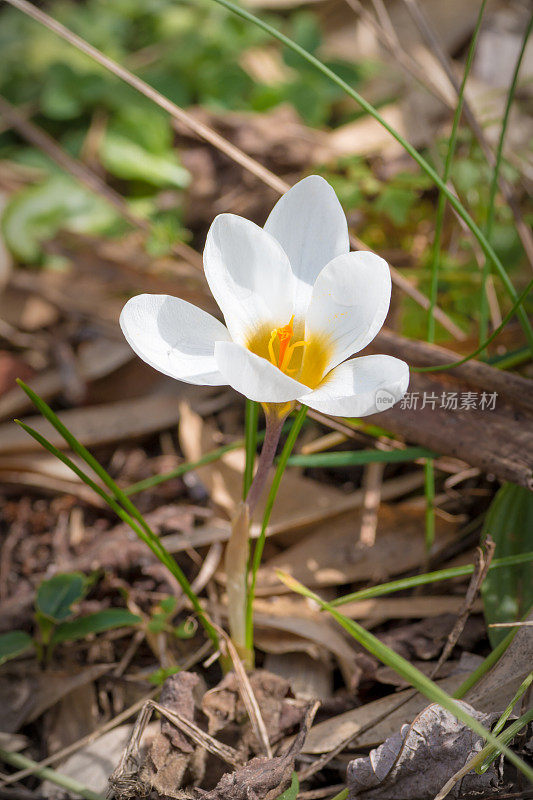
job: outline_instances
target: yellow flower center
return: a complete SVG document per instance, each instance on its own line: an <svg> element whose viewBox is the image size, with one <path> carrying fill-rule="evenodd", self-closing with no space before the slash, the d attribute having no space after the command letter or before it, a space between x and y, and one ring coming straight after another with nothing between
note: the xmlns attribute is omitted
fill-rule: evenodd
<svg viewBox="0 0 533 800"><path fill-rule="evenodd" d="M325 337L310 335L304 341L303 334L303 327L301 323L295 333L294 314L287 324L273 329L266 325L251 335L246 344L247 348L252 352L269 361L284 373L313 389L322 381L329 361L331 349Z"/></svg>
<svg viewBox="0 0 533 800"><path fill-rule="evenodd" d="M270 359L273 365L278 367L281 371L290 374L297 371L296 366L291 369L289 367L295 348L305 347L308 342L302 341L292 342L294 334L293 328L294 318L294 314L287 325L272 330L268 345L268 350ZM277 357L274 348L275 341L279 345Z"/></svg>

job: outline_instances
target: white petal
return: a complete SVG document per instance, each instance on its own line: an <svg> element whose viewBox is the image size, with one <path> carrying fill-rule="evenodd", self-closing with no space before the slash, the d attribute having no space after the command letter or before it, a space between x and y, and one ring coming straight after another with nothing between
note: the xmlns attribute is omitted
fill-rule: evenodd
<svg viewBox="0 0 533 800"><path fill-rule="evenodd" d="M171 377L190 383L205 385L223 385L227 382L218 370L214 356L215 341L228 341L230 337L224 325L209 314L184 300L166 295L143 294L131 298L123 308L120 317L120 324L125 337L132 348L141 359L157 370Z"/></svg>
<svg viewBox="0 0 533 800"><path fill-rule="evenodd" d="M332 355L329 365L330 369L362 349L372 341L383 325L389 308L391 289L390 269L387 263L374 253L359 251L340 256L329 263L319 275L314 286L311 301L306 317L306 340L313 336L324 336L332 348Z"/></svg>
<svg viewBox="0 0 533 800"><path fill-rule="evenodd" d="M245 344L254 330L266 324L275 327L287 324L293 313L294 281L287 256L276 240L253 222L232 214L223 214L216 217L208 233L204 253L204 267L207 280L214 297L221 309L233 340Z"/></svg>
<svg viewBox="0 0 533 800"><path fill-rule="evenodd" d="M386 355L372 355L349 360L336 367L315 391L302 398L303 403L320 412L334 416L349 417L360 417L386 410L396 403L406 392L409 382L409 369L406 363L396 358Z"/></svg>
<svg viewBox="0 0 533 800"><path fill-rule="evenodd" d="M276 203L265 224L265 228L281 245L287 254L293 271L298 280L297 305L296 312L297 316L304 314L310 299L312 287L318 275L328 262L337 256L349 252L349 242L346 218L342 208L332 187L320 176L313 175L302 180L295 185Z"/></svg>
<svg viewBox="0 0 533 800"><path fill-rule="evenodd" d="M255 354L238 344L230 342L218 342L215 347L215 356L218 367L226 382L239 392L250 399L261 402L281 403L293 400L312 391L308 387L291 378L265 359Z"/></svg>

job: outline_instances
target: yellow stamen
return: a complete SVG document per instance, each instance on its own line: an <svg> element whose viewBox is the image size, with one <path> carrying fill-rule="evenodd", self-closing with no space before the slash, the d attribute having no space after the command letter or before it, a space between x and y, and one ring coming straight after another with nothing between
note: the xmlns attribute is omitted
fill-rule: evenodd
<svg viewBox="0 0 533 800"><path fill-rule="evenodd" d="M294 333L294 314L288 323L284 326L272 330L268 344L268 351L271 363L282 371L288 373L296 372L296 369L289 370L288 367L291 361L294 350L298 347L304 347L308 343L302 340L291 344L291 340ZM274 346L276 339L279 343L279 355L276 357Z"/></svg>
<svg viewBox="0 0 533 800"><path fill-rule="evenodd" d="M268 360L276 367L286 374L293 377L311 388L315 388L323 378L330 355L329 344L323 337L312 335L305 340L291 341L294 335L294 316L286 325L272 329L266 326L256 331L247 342L247 346L250 351Z"/></svg>

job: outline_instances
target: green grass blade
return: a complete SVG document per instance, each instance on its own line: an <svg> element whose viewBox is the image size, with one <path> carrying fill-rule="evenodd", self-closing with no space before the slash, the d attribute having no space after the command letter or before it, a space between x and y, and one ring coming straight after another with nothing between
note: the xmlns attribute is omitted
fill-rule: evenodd
<svg viewBox="0 0 533 800"><path fill-rule="evenodd" d="M500 658L510 645L514 637L518 633L518 628L514 628L510 632L491 652L484 660L469 676L454 693L454 697L458 699L463 698L474 685L498 662Z"/></svg>
<svg viewBox="0 0 533 800"><path fill-rule="evenodd" d="M29 769L31 773L43 781L47 780L67 790L70 795L79 796L88 800L107 800L104 796L96 793L74 779L58 772L48 767L41 767L38 763L19 753L11 752L0 747L0 759L18 769Z"/></svg>
<svg viewBox="0 0 533 800"><path fill-rule="evenodd" d="M425 544L426 554L429 554L433 545L435 537L435 509L434 505L435 499L435 480L434 459L427 459L424 464L424 485L426 502L425 515Z"/></svg>
<svg viewBox="0 0 533 800"><path fill-rule="evenodd" d="M422 458L434 457L439 454L422 447L409 447L399 450L369 450L328 452L305 455L299 454L290 457L287 462L289 466L310 467L341 467L363 465L369 463L383 462L388 463L397 463L416 460Z"/></svg>
<svg viewBox="0 0 533 800"><path fill-rule="evenodd" d="M533 672L530 672L521 684L511 701L509 703L492 730L493 734L498 735L503 730L504 726L513 710L515 705L525 693L533 681Z"/></svg>
<svg viewBox="0 0 533 800"><path fill-rule="evenodd" d="M331 798L331 800L347 800L349 793L348 787Z"/></svg>
<svg viewBox="0 0 533 800"><path fill-rule="evenodd" d="M496 737L460 706L457 702L432 680L356 622L347 618L335 608L290 576L277 570L278 578L293 591L315 601L323 610L328 612L346 632L373 655L392 669L432 702L437 703L446 709L481 737L488 743L500 749L506 757L533 783L533 769L525 763L511 750L500 742Z"/></svg>
<svg viewBox="0 0 533 800"><path fill-rule="evenodd" d="M511 742L517 734L533 720L533 709L530 709L518 719L514 721L502 732L498 736L499 741L506 744ZM496 747L491 744L485 746L479 754L479 759L483 759L483 763L475 769L477 773L482 774L488 770L492 762L499 756L502 751L502 746Z"/></svg>
<svg viewBox="0 0 533 800"><path fill-rule="evenodd" d="M45 449L60 460L109 505L112 510L144 541L156 556L169 570L179 583L183 591L190 601L203 626L214 645L218 648L218 634L206 616L197 596L192 589L185 575L175 560L143 519L144 525L140 525L138 519L140 512L136 509L136 515L132 515L120 505L116 498L106 492L91 478L72 461L67 455L63 453L38 432L20 420L14 420L21 427ZM99 466L101 471L106 472Z"/></svg>
<svg viewBox="0 0 533 800"><path fill-rule="evenodd" d="M257 448L257 432L259 412L259 404L246 398L245 427L245 451L246 455L245 468L243 479L243 498L245 500L252 482Z"/></svg>
<svg viewBox="0 0 533 800"><path fill-rule="evenodd" d="M220 447L209 452L196 461L181 464L173 470L159 475L155 475L133 484L122 490L128 497L154 487L172 479L180 477L188 472L214 462L221 458L227 453L240 448L244 446L244 440L240 439Z"/></svg>
<svg viewBox="0 0 533 800"><path fill-rule="evenodd" d="M451 369L459 366L474 358L485 350L488 346L502 331L516 312L521 303L526 299L533 287L533 281L532 279L518 297L510 310L506 315L499 326L493 332L476 350L458 361L447 364L428 367L409 367L412 372L433 372ZM532 353L527 351L528 359Z"/></svg>
<svg viewBox="0 0 533 800"><path fill-rule="evenodd" d="M46 402L21 380L17 379L18 384L28 396L41 413L54 427L73 451L77 453L110 490L115 497L129 513L146 531L150 537L155 536L134 504L85 446L81 444L69 430Z"/></svg>
<svg viewBox="0 0 533 800"><path fill-rule="evenodd" d="M333 608L352 602L360 601L418 587L426 584L471 575L474 571L474 566L470 564L462 566L453 567L384 583L376 586L354 592L335 599L329 603ZM492 560L489 570L533 561L533 551Z"/></svg>
<svg viewBox="0 0 533 800"><path fill-rule="evenodd" d="M122 491L129 496L154 487L174 478L180 477L188 472L214 462L221 458L227 453L245 446L245 439L239 439L215 449L207 453L196 461L181 464L173 470L159 475L155 475L131 485ZM261 443L264 439L266 431L262 430L257 432L257 444ZM281 431L286 432L290 429L290 423L285 423Z"/></svg>
<svg viewBox="0 0 533 800"><path fill-rule="evenodd" d="M496 161L493 171L489 194L489 200L485 234L487 241L491 241L494 220L495 202L499 176L503 155L503 148L518 80L519 73L533 24L533 13L524 34L521 48L515 66L506 102L496 154ZM486 256L482 276L480 322L479 334L481 342L486 338L488 329L488 299L486 289L487 281L490 274L490 260Z"/></svg>
<svg viewBox="0 0 533 800"><path fill-rule="evenodd" d="M464 102L464 93L471 67L481 24L487 0L482 0L474 32L471 40L459 93L446 156L442 179L444 183L448 182L450 175L456 145L458 130ZM446 204L446 195L440 190L437 211L432 255L430 299L430 307L428 311L428 341L435 342L435 324L434 309L437 303L438 289L438 282L441 242Z"/></svg>
<svg viewBox="0 0 533 800"><path fill-rule="evenodd" d="M236 5L229 0L213 0L218 4L260 28L279 41L313 66L344 91L384 128L406 151L444 194L455 211L468 227L479 243L486 257L492 261L510 297L515 301L517 295L504 267L489 241L462 204L432 167L405 138L398 133L380 114L375 107L371 104L331 69L304 48L249 11ZM518 310L518 315L529 345L533 353L533 330L524 309L521 305Z"/></svg>
<svg viewBox="0 0 533 800"><path fill-rule="evenodd" d="M264 547L266 536L266 531L279 487L292 450L306 417L307 407L302 405L294 418L290 431L278 461L275 473L265 507L260 535L257 540L252 557L246 608L246 646L250 651L253 647L253 605L258 571Z"/></svg>

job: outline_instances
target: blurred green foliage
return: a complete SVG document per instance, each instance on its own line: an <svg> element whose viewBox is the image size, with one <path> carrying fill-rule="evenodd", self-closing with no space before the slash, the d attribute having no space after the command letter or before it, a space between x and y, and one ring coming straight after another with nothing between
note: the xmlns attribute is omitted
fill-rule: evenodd
<svg viewBox="0 0 533 800"><path fill-rule="evenodd" d="M183 107L199 105L218 111L265 111L289 102L308 126L333 127L353 119L359 112L337 87L291 51L277 46L265 33L207 0L193 2L128 0L86 0L82 3L53 0L46 5L50 14ZM57 36L11 7L0 10L1 93L17 106L28 109L34 121L52 135L68 153L87 162L124 196L132 211L150 222L152 231L145 244L149 254L156 256L167 253L175 241L191 238L184 226L183 195L192 178L179 159L170 118L163 111ZM385 170L382 178L380 162L349 156L321 172L333 184L356 232L370 245L394 262L409 254L399 265L426 295L429 291L432 228L437 194L429 179L417 169ZM26 146L8 130L0 134L0 157L38 168L40 180L14 195L2 219L3 233L10 249L23 263L51 263L41 244L61 229L106 236L121 235L128 226L105 200L88 192L35 149ZM439 305L467 332L477 323L481 277L471 240L456 223L445 226L439 283ZM468 130L461 129L452 175L457 190L473 215L482 225L486 217L491 170ZM266 15L270 22L312 53L319 54L324 37L318 17L312 10L297 9ZM498 204L491 241L514 281L523 253L508 207ZM401 328L407 336L425 337L427 313L406 297L401 307ZM327 64L355 87L381 67L364 61L356 64L329 60ZM429 155L439 173L446 153L447 140L441 140ZM261 59L253 66L256 50L271 56L273 69L261 69ZM516 172L505 163L504 174L511 183L519 181ZM438 330L439 338L449 338L444 330Z"/></svg>
<svg viewBox="0 0 533 800"><path fill-rule="evenodd" d="M170 118L155 105L54 34L10 7L0 10L0 47L2 54L0 93L17 106L27 106L33 117L72 156L97 160L135 212L153 223L146 249L153 255L165 254L176 240L189 238L183 224L181 192L192 180L173 146L174 135ZM271 46L266 35L204 0L195 3L155 0L148 5L144 0L87 0L84 4L54 0L46 8L53 17L134 72L180 106L198 104L217 110L267 110L286 102L292 103L307 124L319 125L342 121L347 118L341 91L304 64L296 64L290 51L279 53L279 78L264 84L243 66L243 56L254 48ZM3 233L12 252L25 263L39 263L46 259L41 245L61 228L92 234L114 235L122 232L125 226L105 200L92 195L37 151L24 145L8 131L0 136L0 157L39 167L43 171L38 185L21 190L13 199L3 218ZM288 19L274 18L301 44L316 52L323 39L316 17L310 12L296 11ZM331 63L355 83L365 71L361 66ZM174 197L167 193L163 209L158 201L161 189L173 190Z"/></svg>

